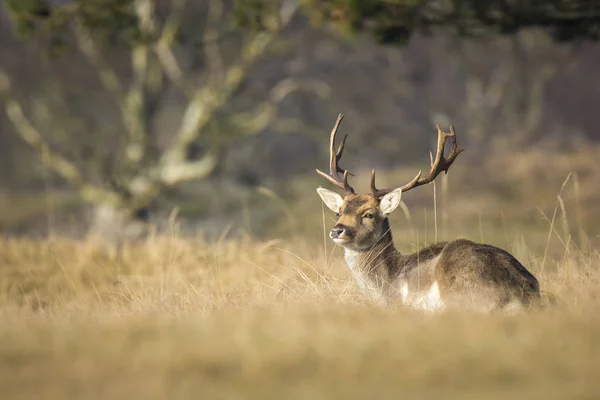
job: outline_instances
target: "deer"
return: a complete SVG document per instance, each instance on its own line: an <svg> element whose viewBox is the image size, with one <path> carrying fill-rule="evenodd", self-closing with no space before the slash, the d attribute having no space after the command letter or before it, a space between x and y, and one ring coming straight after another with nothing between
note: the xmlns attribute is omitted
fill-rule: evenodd
<svg viewBox="0 0 600 400"><path fill-rule="evenodd" d="M320 187L316 189L324 204L336 214L337 221L329 233L330 240L343 248L345 261L360 289L366 297L383 306L397 304L428 312L437 312L457 307L468 308L487 313L502 309L512 314L540 303L539 281L510 253L496 246L476 242L463 238L435 243L410 254L404 254L397 250L393 242L389 219L390 214L400 205L403 193L413 189L433 182L443 170L445 175L463 149L458 148L454 126L450 127L450 133L445 132L437 125L438 137L437 150L429 172L425 177L420 170L409 183L393 188L381 189L376 188L375 169L371 171L370 193L357 194L348 182L349 171L340 167L339 163L343 153L347 135L345 135L336 152L335 145L337 132L344 115L340 113L331 132L329 142L330 170L329 175L316 168L317 173L338 188L344 190L343 196L334 191ZM450 155L445 156L445 147L448 139L451 143Z"/></svg>

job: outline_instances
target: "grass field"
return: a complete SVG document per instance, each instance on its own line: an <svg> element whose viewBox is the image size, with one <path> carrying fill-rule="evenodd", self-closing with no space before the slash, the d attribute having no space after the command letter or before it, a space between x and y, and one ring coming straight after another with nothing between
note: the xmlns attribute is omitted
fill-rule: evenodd
<svg viewBox="0 0 600 400"><path fill-rule="evenodd" d="M434 204L439 217L439 238L468 237L508 248L539 278L543 290L556 295L559 304L515 316L458 312L430 316L397 307L379 309L361 297L343 263L340 251L324 240L320 219L329 227L332 216L313 212L321 208L316 198L293 211L298 220L314 227L312 237L259 240L244 236L212 242L173 234L153 236L139 243L125 245L116 257L90 241L55 238L40 240L0 238L0 399L404 399L496 399L512 397L522 399L594 399L600 397L600 258L594 233L584 241L580 221L592 223L595 174L582 183L581 203L574 200L572 180L561 188L564 175L551 185L554 191L538 210L533 204L546 194L525 184L522 197L491 205L487 199L499 200L481 188L479 196L452 196L449 206L471 212L452 214L447 233L443 234L444 200ZM428 216L416 210L410 223L393 226L398 247L406 252L438 237L437 214L429 212ZM578 203L589 204L578 218ZM510 171L504 168L502 177L511 180ZM404 222L401 212L392 222Z"/></svg>
<svg viewBox="0 0 600 400"><path fill-rule="evenodd" d="M528 266L540 277L543 289L556 294L562 304L518 316L455 313L431 317L399 308L385 310L374 307L358 293L335 252L329 263L315 247L292 251L277 242L232 241L212 245L198 240L161 237L124 248L118 260L102 253L91 244L61 240L35 241L5 239L0 242L1 283L0 314L0 390L3 399L115 399L134 398L159 399L210 398L238 399L389 398L502 398L511 395L520 398L597 398L600 388L597 376L600 369L600 277L597 254L572 254L559 260L547 260L544 274L539 262Z"/></svg>

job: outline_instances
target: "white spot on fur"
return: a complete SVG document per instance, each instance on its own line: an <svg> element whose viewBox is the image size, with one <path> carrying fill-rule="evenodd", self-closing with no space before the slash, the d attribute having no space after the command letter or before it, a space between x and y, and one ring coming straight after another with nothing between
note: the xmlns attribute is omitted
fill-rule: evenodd
<svg viewBox="0 0 600 400"><path fill-rule="evenodd" d="M516 315L523 311L523 306L521 302L514 300L513 300L503 308L503 312L504 311L509 315Z"/></svg>
<svg viewBox="0 0 600 400"><path fill-rule="evenodd" d="M444 304L442 300L440 295L439 286L436 280L431 286L426 296L426 305L427 309L433 310L437 310L443 308Z"/></svg>
<svg viewBox="0 0 600 400"><path fill-rule="evenodd" d="M401 300L403 304L406 304L407 302L409 293L408 288L408 283L406 282L404 282L401 288Z"/></svg>
<svg viewBox="0 0 600 400"><path fill-rule="evenodd" d="M400 289L401 299L402 303L412 308L423 310L429 312L434 312L442 309L446 306L441 299L438 282L436 281L425 290L413 291L409 291L408 283L404 279ZM360 266L362 252L345 249L344 253L346 262L358 285L362 292L377 303L383 305L388 303L386 294L383 289L383 286L379 287L367 274ZM420 265L419 268L425 270L429 266L435 266L440 256L438 256Z"/></svg>
<svg viewBox="0 0 600 400"><path fill-rule="evenodd" d="M404 283L401 289L402 303L410 307L428 312L434 312L443 309L445 305L441 298L439 288L438 282L434 281L432 285L425 291L418 291L409 292L407 283Z"/></svg>

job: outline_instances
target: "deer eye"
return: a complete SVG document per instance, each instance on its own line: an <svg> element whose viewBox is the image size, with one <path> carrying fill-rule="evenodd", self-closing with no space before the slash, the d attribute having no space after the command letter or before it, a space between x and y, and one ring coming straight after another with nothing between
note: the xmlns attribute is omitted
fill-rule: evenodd
<svg viewBox="0 0 600 400"><path fill-rule="evenodd" d="M340 213L339 212L335 214L338 219L340 217Z"/></svg>
<svg viewBox="0 0 600 400"><path fill-rule="evenodd" d="M374 216L372 213L368 213L364 215L363 214L363 218L367 219L371 219L375 217Z"/></svg>

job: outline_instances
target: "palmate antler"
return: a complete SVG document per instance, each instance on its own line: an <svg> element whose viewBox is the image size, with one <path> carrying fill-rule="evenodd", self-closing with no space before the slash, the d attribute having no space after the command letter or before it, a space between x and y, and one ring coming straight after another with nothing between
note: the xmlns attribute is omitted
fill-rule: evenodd
<svg viewBox="0 0 600 400"><path fill-rule="evenodd" d="M429 174L425 177L421 178L421 170L412 180L406 184L395 188L381 189L377 189L375 183L375 170L372 170L371 182L370 185L373 196L377 198L381 198L392 191L399 188L404 192L425 184L432 182L443 170L446 173L457 157L464 149L458 148L454 126L450 126L450 133L445 132L438 126L438 142L436 156L432 164ZM343 118L343 114L339 114L335 124L330 135L330 173L327 174L317 169L317 173L324 177L336 186L343 189L349 194L354 194L354 189L348 184L347 179L348 175L354 176L349 171L344 169L339 166L339 161L342 156L347 135L345 135L336 153L335 150L335 138L340 124ZM446 158L444 155L445 144L448 139L451 139L452 147L450 155ZM339 177L341 172L344 177Z"/></svg>
<svg viewBox="0 0 600 400"><path fill-rule="evenodd" d="M346 193L354 194L354 189L348 184L347 179L348 175L354 176L347 170L342 169L339 165L339 161L343 154L344 146L348 135L345 135L336 153L335 150L335 138L340 124L344 116L343 114L339 114L335 124L330 135L330 173L329 175L316 168L316 172L338 187L344 189ZM343 178L340 177L339 173L343 173Z"/></svg>

